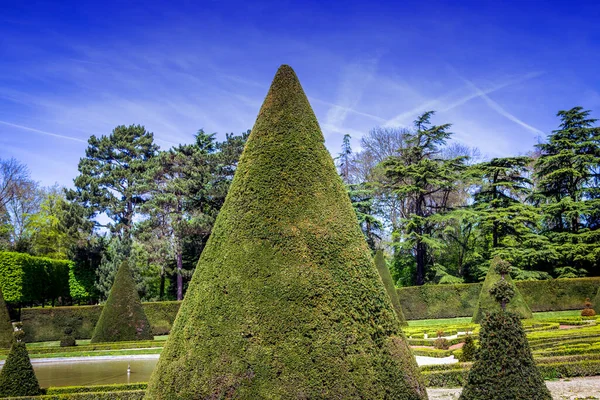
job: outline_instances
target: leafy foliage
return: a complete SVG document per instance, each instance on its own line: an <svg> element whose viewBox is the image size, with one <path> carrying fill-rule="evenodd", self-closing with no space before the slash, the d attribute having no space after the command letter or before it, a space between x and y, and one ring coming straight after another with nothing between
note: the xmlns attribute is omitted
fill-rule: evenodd
<svg viewBox="0 0 600 400"><path fill-rule="evenodd" d="M459 360L461 362L471 362L475 360L477 352L477 347L474 340L472 335L467 335L464 340L464 344L461 349L462 351Z"/></svg>
<svg viewBox="0 0 600 400"><path fill-rule="evenodd" d="M496 295L507 302L512 298L512 300L507 306L507 310L515 313L523 318L532 318L532 312L519 291L508 274L503 277L498 271L506 271L507 268L504 260L500 259L499 257L495 257L483 283L481 291L475 312L473 316L473 322L478 323L483 319L485 313L494 310L499 310L501 307L497 301ZM493 287L497 287L492 294ZM514 292L514 296L508 296Z"/></svg>
<svg viewBox="0 0 600 400"><path fill-rule="evenodd" d="M383 250L380 249L376 252L374 261L387 293L389 296L393 306L395 312L398 319L403 326L407 325L406 319L405 319L397 292L388 268L384 257Z"/></svg>
<svg viewBox="0 0 600 400"><path fill-rule="evenodd" d="M5 363L0 372L0 397L34 396L42 394L38 381L36 377L24 342L17 339L12 345Z"/></svg>
<svg viewBox="0 0 600 400"><path fill-rule="evenodd" d="M293 70L283 65L277 73L243 152L229 192L194 274L171 333L148 385L146 399L201 398L382 398L425 399L426 393L416 366L359 227L345 188L327 150L315 116Z"/></svg>
<svg viewBox="0 0 600 400"><path fill-rule="evenodd" d="M90 343L106 342L129 341L148 339L153 339L150 325L143 309L130 271L127 262L123 262L118 271L107 301L103 308L102 312L94 330Z"/></svg>
<svg viewBox="0 0 600 400"><path fill-rule="evenodd" d="M10 348L14 340L13 331L14 331L5 301L1 288L0 290L0 348Z"/></svg>
<svg viewBox="0 0 600 400"><path fill-rule="evenodd" d="M493 311L486 315L482 322L479 335L480 347L477 353L476 359L469 373L467 382L459 399L468 400L546 399L550 400L551 396L535 363L523 328L518 314L502 311Z"/></svg>

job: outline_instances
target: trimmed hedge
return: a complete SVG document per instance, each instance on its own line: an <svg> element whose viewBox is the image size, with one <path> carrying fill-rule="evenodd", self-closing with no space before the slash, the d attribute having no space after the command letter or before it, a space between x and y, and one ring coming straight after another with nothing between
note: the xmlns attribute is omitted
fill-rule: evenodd
<svg viewBox="0 0 600 400"><path fill-rule="evenodd" d="M119 384L102 385L84 386L75 386L55 387L51 387L46 390L46 394L49 395L70 394L77 393L104 392L129 391L145 390L147 387L147 382L139 382L141 383Z"/></svg>
<svg viewBox="0 0 600 400"><path fill-rule="evenodd" d="M16 400L142 400L145 394L145 390L134 390L130 391L97 392L48 395L23 397L12 397L6 399L8 400L15 399Z"/></svg>
<svg viewBox="0 0 600 400"><path fill-rule="evenodd" d="M0 252L0 286L3 292L5 301L12 303L39 303L43 304L49 301L53 302L60 297L69 297L69 269L72 262L67 260L56 260L47 258L31 256L27 254L12 252Z"/></svg>
<svg viewBox="0 0 600 400"><path fill-rule="evenodd" d="M397 288L404 314L407 320L464 317L473 316L482 284L481 282L472 284L442 285L428 285ZM556 279L540 281L515 281L516 286L533 312L573 310L581 309L585 298L594 298L600 287L600 277L586 278Z"/></svg>
<svg viewBox="0 0 600 400"><path fill-rule="evenodd" d="M21 312L21 319L23 323L23 328L27 333L25 340L29 342L54 341L59 340L63 336L64 328L70 325L73 329L73 334L76 339L90 339L96 324L102 311L103 305L93 306L53 307L43 308L24 308ZM153 335L163 335L168 334L179 309L181 303L176 301L156 302L142 303L146 315L151 325Z"/></svg>

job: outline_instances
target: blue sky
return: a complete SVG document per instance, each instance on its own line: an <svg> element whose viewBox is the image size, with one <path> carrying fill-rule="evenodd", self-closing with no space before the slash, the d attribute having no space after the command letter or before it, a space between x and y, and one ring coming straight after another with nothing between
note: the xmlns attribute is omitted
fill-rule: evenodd
<svg viewBox="0 0 600 400"><path fill-rule="evenodd" d="M0 158L14 157L29 165L33 178L45 185L71 185L90 134L108 134L118 124L144 124L162 148L191 141L199 127L223 137L225 132L240 132L251 128L274 73L280 64L290 64L296 71L318 117L330 151L337 154L344 134L349 133L356 151L361 136L375 126L408 126L421 111L437 110L434 123L452 123L455 140L479 148L486 157L523 154L557 125L556 111L581 105L600 118L600 26L597 22L600 6L597 2L488 1L451 1L329 2L318 1L236 2L232 1L24 2L0 0Z"/></svg>

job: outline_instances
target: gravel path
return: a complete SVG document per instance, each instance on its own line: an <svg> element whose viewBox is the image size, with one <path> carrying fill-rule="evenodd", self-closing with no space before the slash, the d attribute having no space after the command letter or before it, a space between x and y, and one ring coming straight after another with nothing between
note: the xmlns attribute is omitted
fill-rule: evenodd
<svg viewBox="0 0 600 400"><path fill-rule="evenodd" d="M546 384L550 390L554 400L596 399L600 399L600 376L593 376L595 377L574 378L555 381L546 381ZM461 388L442 388L440 389L427 389L429 400L456 400L460 397Z"/></svg>

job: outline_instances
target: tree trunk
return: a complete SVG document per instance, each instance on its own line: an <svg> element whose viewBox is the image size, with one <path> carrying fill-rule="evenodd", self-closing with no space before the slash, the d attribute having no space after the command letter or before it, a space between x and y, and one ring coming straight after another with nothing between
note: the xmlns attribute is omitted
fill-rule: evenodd
<svg viewBox="0 0 600 400"><path fill-rule="evenodd" d="M164 299L165 285L165 273L164 269L162 269L160 275L160 280L159 295L159 299L162 301Z"/></svg>
<svg viewBox="0 0 600 400"><path fill-rule="evenodd" d="M419 238L416 245L416 285L424 285L425 261L425 255L426 250L424 244Z"/></svg>
<svg viewBox="0 0 600 400"><path fill-rule="evenodd" d="M178 250L177 257L177 300L182 300L183 298L183 284L182 269L183 265L182 256L182 252Z"/></svg>

